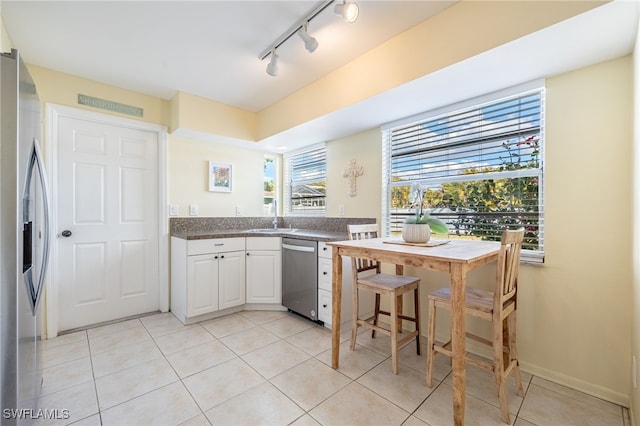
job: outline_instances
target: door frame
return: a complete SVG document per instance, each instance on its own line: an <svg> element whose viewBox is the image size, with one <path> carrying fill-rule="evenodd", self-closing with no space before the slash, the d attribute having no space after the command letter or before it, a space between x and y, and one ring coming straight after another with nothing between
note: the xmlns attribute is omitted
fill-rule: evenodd
<svg viewBox="0 0 640 426"><path fill-rule="evenodd" d="M57 180L58 164L58 122L61 117L91 121L102 124L128 128L155 133L157 137L158 206L158 276L159 282L158 305L161 312L167 312L169 308L169 251L168 212L166 207L168 202L167 191L167 163L168 159L167 150L167 128L163 126L126 118L46 102L46 140L45 149L47 160L48 177L50 184L51 222L54 234L45 294L46 323L42 330L47 332L45 338L52 338L57 336L59 329L59 281L57 241L59 225L58 220L58 184Z"/></svg>

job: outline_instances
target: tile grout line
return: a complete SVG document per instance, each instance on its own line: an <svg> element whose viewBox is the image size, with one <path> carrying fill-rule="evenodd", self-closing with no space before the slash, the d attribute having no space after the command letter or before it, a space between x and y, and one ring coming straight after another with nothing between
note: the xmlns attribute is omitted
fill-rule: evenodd
<svg viewBox="0 0 640 426"><path fill-rule="evenodd" d="M530 376L528 380L528 382L525 387L523 383L523 391L524 395L523 395L521 403L520 403L516 414L515 415L514 423L520 418L525 421L527 421L530 423L534 423L530 421L523 417L520 417L520 414L524 405L527 395L532 384L533 376L533 375Z"/></svg>
<svg viewBox="0 0 640 426"><path fill-rule="evenodd" d="M101 425L103 424L102 415L102 411L100 405L100 400L98 392L95 374L93 358L93 354L91 350L91 344L89 334L87 330L84 330L87 340L87 344L89 352L89 356L91 367L91 372L94 390L95 392L96 404L98 412L98 418Z"/></svg>

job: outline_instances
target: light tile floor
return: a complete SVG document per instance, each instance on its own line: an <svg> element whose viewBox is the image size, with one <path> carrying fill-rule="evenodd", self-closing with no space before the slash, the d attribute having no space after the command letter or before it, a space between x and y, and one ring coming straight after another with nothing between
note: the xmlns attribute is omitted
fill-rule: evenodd
<svg viewBox="0 0 640 426"><path fill-rule="evenodd" d="M57 422L48 420L38 424L111 425L369 425L452 425L452 393L450 368L445 357L437 358L434 388L425 386L425 356L416 356L414 343L401 350L399 376L391 374L389 339L383 335L371 340L369 333L359 334L356 352L349 351L347 333L343 334L339 371L331 368L330 331L292 314L269 311L246 311L185 327L169 313L152 315L68 334L43 342L44 387L41 408L67 410L71 418ZM513 424L520 426L541 425L630 425L628 411L622 407L524 373L525 398L518 397L512 387L508 397ZM492 377L485 371L468 366L467 374L466 423L470 425L503 425Z"/></svg>

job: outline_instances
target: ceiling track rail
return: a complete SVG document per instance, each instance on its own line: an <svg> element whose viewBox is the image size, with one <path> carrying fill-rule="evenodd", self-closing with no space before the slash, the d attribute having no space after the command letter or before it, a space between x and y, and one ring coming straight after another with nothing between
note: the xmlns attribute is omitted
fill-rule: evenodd
<svg viewBox="0 0 640 426"><path fill-rule="evenodd" d="M301 29L305 24L309 22L335 2L335 0L322 0L301 19L295 23L264 50L259 54L259 59L263 60L269 56L274 50L278 48Z"/></svg>

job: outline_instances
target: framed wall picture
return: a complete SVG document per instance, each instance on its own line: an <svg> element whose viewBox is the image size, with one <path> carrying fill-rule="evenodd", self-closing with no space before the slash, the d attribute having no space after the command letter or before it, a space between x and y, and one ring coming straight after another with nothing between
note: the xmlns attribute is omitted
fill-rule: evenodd
<svg viewBox="0 0 640 426"><path fill-rule="evenodd" d="M231 192L232 188L232 165L228 164L215 163L210 161L209 164L209 191L216 192Z"/></svg>

